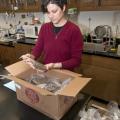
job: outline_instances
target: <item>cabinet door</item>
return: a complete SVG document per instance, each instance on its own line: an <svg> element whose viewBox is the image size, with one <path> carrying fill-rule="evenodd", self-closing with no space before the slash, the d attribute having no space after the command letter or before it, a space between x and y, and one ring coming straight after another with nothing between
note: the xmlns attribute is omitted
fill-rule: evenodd
<svg viewBox="0 0 120 120"><path fill-rule="evenodd" d="M4 66L9 65L15 62L16 62L16 56L15 47L8 46L2 45L0 45L0 63L4 65Z"/></svg>
<svg viewBox="0 0 120 120"><path fill-rule="evenodd" d="M6 52L6 47L2 45L0 45L0 64L3 64Z"/></svg>
<svg viewBox="0 0 120 120"><path fill-rule="evenodd" d="M24 6L23 10L30 12L39 12L41 7L39 6L41 6L40 1L41 0L25 0L24 2Z"/></svg>
<svg viewBox="0 0 120 120"><path fill-rule="evenodd" d="M68 4L68 9L71 8L76 8L77 6L77 0L67 0Z"/></svg>
<svg viewBox="0 0 120 120"><path fill-rule="evenodd" d="M0 12L5 12L11 9L11 5L9 4L9 0L0 0Z"/></svg>
<svg viewBox="0 0 120 120"><path fill-rule="evenodd" d="M23 55L27 53L31 53L32 48L33 46L32 45L22 44L17 44L15 47L16 55L16 59L19 60L19 58Z"/></svg>
<svg viewBox="0 0 120 120"><path fill-rule="evenodd" d="M102 5L105 6L120 6L120 0L102 0Z"/></svg>
<svg viewBox="0 0 120 120"><path fill-rule="evenodd" d="M0 12L13 11L15 11L15 7L18 7L18 11L17 9L16 12L39 12L41 7L41 0L0 0Z"/></svg>
<svg viewBox="0 0 120 120"><path fill-rule="evenodd" d="M118 10L116 9L120 10L120 0L102 0L101 3L101 7L106 10Z"/></svg>
<svg viewBox="0 0 120 120"><path fill-rule="evenodd" d="M6 59L5 64L8 65L12 64L16 62L16 54L15 47L8 47L10 46L6 47L5 59L5 61Z"/></svg>
<svg viewBox="0 0 120 120"><path fill-rule="evenodd" d="M42 0L15 0L17 1L18 11L19 12L39 12L41 7L39 6L41 6L40 1ZM16 4L16 3L17 2L13 3Z"/></svg>
<svg viewBox="0 0 120 120"><path fill-rule="evenodd" d="M0 64L3 64L4 66L12 64L20 60L21 59L19 59L21 55L28 53L32 52L31 51L33 46L31 45L21 44L17 44L13 47L4 45L0 45Z"/></svg>
<svg viewBox="0 0 120 120"><path fill-rule="evenodd" d="M82 59L82 63L77 71L79 73L83 75L84 76L92 78L92 79L86 87L82 89L83 92L96 97L102 99L106 101L109 101L114 100L120 104L120 60L118 59L106 57L94 55L83 54Z"/></svg>
<svg viewBox="0 0 120 120"><path fill-rule="evenodd" d="M79 9L80 10L85 11L92 10L96 10L98 6L99 1L97 0L77 0L77 5Z"/></svg>

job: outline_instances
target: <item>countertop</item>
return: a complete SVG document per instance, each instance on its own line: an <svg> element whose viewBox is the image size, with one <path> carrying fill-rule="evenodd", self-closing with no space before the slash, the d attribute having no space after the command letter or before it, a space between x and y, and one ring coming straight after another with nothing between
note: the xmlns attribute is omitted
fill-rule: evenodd
<svg viewBox="0 0 120 120"><path fill-rule="evenodd" d="M53 120L43 114L28 106L18 100L17 101L16 95L17 94L13 91L3 86L3 84L9 82L9 80L7 79L3 79L5 80L0 79L0 120ZM78 100L78 102L73 105L73 106L65 115L61 120L78 120L78 119L77 115L79 111L83 106L88 99L89 95L85 95L85 97L82 97L84 98ZM0 64L0 74L4 75L8 74L7 73Z"/></svg>
<svg viewBox="0 0 120 120"><path fill-rule="evenodd" d="M118 56L116 52L104 52L96 51L92 51L88 50L90 51L85 51L83 52L84 54L95 55L107 57L120 59L120 58L119 54Z"/></svg>
<svg viewBox="0 0 120 120"><path fill-rule="evenodd" d="M91 51L83 51L84 54L89 54L94 55L105 56L107 57L118 58L119 60L120 56L118 56L116 52L105 52ZM31 45L35 45L35 42L37 42L33 39L27 39L23 40L19 40L18 43Z"/></svg>
<svg viewBox="0 0 120 120"><path fill-rule="evenodd" d="M21 39L17 41L19 43L31 45L35 45L36 41L36 39L27 38L25 39Z"/></svg>
<svg viewBox="0 0 120 120"><path fill-rule="evenodd" d="M21 39L14 42L14 40L12 43L12 39L7 42L0 42L1 45L5 45L14 47L17 43L21 44L34 45L35 45L36 41L35 39L27 38L25 39ZM93 51L87 50L82 52L85 54L94 55L95 55L108 57L120 59L120 58L119 54L118 56L116 52L107 52Z"/></svg>

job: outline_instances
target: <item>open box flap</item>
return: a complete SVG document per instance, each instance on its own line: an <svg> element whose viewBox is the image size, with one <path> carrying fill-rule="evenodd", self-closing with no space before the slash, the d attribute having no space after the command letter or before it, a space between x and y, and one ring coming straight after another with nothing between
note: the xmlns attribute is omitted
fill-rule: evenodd
<svg viewBox="0 0 120 120"><path fill-rule="evenodd" d="M15 77L11 75L7 76L7 78L11 80L12 80L21 85L26 86L24 87L32 89L38 92L42 95L54 95L54 94L46 90L36 86L37 85L33 85L30 83Z"/></svg>
<svg viewBox="0 0 120 120"><path fill-rule="evenodd" d="M63 90L58 93L60 95L68 96L75 97L79 92L91 79L92 78L88 78L76 77L77 78L73 78L75 79L69 83Z"/></svg>
<svg viewBox="0 0 120 120"><path fill-rule="evenodd" d="M19 61L21 62L17 62L13 64L6 67L5 68L11 75L16 76L22 73L22 72L26 72L24 71L28 70L32 68L23 61Z"/></svg>

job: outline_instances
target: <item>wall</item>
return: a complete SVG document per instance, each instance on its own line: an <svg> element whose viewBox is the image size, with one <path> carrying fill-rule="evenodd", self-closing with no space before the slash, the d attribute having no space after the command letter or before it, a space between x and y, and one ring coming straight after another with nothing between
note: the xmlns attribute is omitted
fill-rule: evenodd
<svg viewBox="0 0 120 120"><path fill-rule="evenodd" d="M44 16L42 12L38 12L40 13L15 13L15 15L11 13L12 14L4 13L0 13L0 27L3 28L10 28L10 24L12 24L14 26L19 24L19 20L21 23L20 25L22 25L26 22L28 22L28 24L31 24L32 22L32 18L35 17L37 17L42 23L44 20Z"/></svg>
<svg viewBox="0 0 120 120"><path fill-rule="evenodd" d="M89 28L90 30L90 32L94 30L96 26L103 25L108 25L112 27L113 35L116 35L116 29L118 29L117 27L119 27L118 33L119 32L120 34L120 11L90 11L88 12L80 12L78 16L78 25L82 27L81 29L84 33L89 32Z"/></svg>
<svg viewBox="0 0 120 120"><path fill-rule="evenodd" d="M76 24L80 26L82 32L85 33L90 32L94 30L96 26L101 25L110 25L112 28L114 35L116 35L116 29L118 29L119 34L120 32L120 11L90 11L88 12L79 12L78 16L73 15L69 16L69 20L70 19L76 23ZM17 25L21 20L21 24L19 25L25 24L23 23L28 22L29 25L32 21L33 16L38 17L42 23L44 20L45 22L49 21L46 16L47 15L43 15L40 11L39 13L16 13L15 16L11 14L1 13L0 16L0 27L3 28L9 28L10 26L10 24ZM20 15L25 15L25 18L21 18L23 17Z"/></svg>

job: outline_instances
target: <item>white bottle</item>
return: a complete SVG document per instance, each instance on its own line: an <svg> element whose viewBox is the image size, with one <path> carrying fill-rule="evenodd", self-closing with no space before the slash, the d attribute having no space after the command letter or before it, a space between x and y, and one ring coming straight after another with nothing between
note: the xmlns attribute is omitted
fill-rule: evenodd
<svg viewBox="0 0 120 120"><path fill-rule="evenodd" d="M118 55L120 56L120 45L118 45L117 54Z"/></svg>

